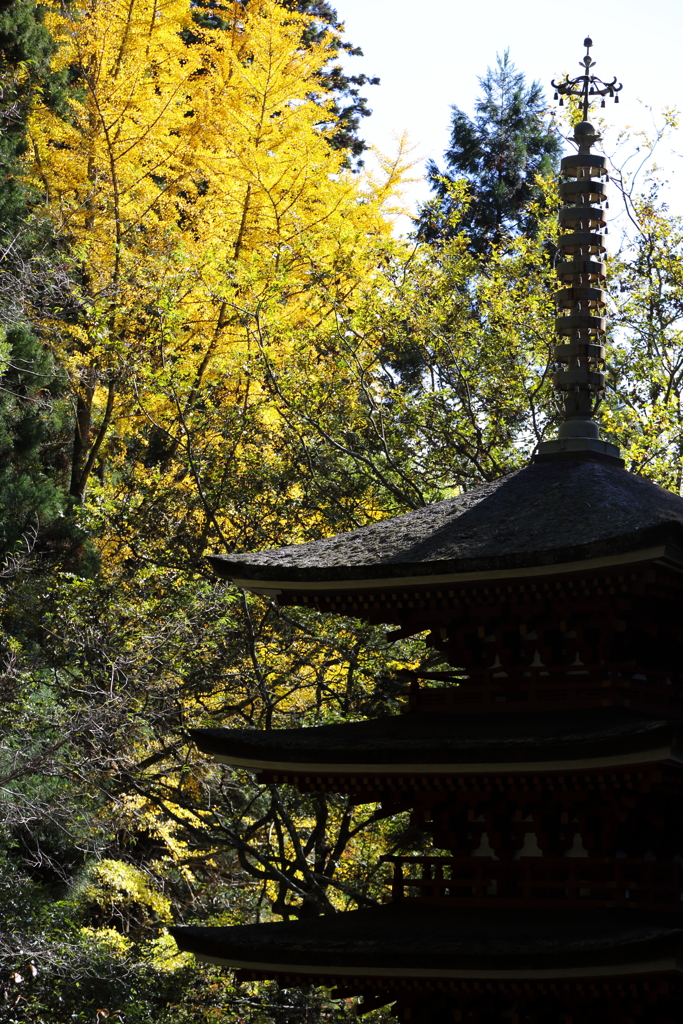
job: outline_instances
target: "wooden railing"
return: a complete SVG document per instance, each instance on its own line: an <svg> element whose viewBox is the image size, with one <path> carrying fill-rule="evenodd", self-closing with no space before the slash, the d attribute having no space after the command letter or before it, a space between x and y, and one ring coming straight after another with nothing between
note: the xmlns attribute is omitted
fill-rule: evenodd
<svg viewBox="0 0 683 1024"><path fill-rule="evenodd" d="M595 706L598 699L601 705L629 706L646 710L665 710L679 718L683 713L683 691L678 676L672 684L654 675L641 679L609 673L571 674L566 671L549 676L534 669L525 677L513 675L502 680L485 673L477 677L464 680L456 686L421 686L417 678L411 680L409 691L410 710L433 711L457 711L482 710L484 706L496 711L517 710L522 706L526 710L545 709L554 705L578 708Z"/></svg>
<svg viewBox="0 0 683 1024"><path fill-rule="evenodd" d="M383 857L384 862L393 863L392 899L467 905L562 907L593 905L683 910L683 867L680 863L618 859L524 857L514 861L501 861L488 857L453 858L423 856L401 857Z"/></svg>

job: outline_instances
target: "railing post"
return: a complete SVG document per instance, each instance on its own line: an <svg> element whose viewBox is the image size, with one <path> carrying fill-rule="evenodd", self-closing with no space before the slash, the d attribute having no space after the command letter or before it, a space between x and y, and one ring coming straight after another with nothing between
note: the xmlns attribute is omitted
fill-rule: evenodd
<svg viewBox="0 0 683 1024"><path fill-rule="evenodd" d="M437 862L434 874L435 885L433 887L433 898L440 899L444 897L443 870L443 866L441 862Z"/></svg>
<svg viewBox="0 0 683 1024"><path fill-rule="evenodd" d="M401 900L404 896L404 885L402 865L401 859L394 859L394 870L392 882L392 900Z"/></svg>

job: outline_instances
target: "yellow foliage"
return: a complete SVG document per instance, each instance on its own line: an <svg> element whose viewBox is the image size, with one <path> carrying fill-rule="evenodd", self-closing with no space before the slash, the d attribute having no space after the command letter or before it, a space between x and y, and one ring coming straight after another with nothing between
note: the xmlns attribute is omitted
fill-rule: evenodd
<svg viewBox="0 0 683 1024"><path fill-rule="evenodd" d="M192 954L179 951L176 942L168 933L164 933L155 939L146 941L143 946L147 965L164 974L169 974L182 969L193 962ZM86 926L79 929L81 938L105 947L109 956L122 958L131 955L140 944L135 942L112 927L102 927L94 928Z"/></svg>
<svg viewBox="0 0 683 1024"><path fill-rule="evenodd" d="M190 0L91 0L77 9L48 4L47 25L60 43L59 63L81 69L72 97L73 117L64 121L39 103L29 123L35 161L30 174L45 194L45 212L68 243L79 312L67 325L60 311L43 321L45 333L67 367L78 399L79 417L72 493L81 495L112 422L124 433L135 427L131 410L157 421L167 415L178 431L178 401L190 403L204 380L241 367L250 339L244 311L256 307L278 313L268 329L283 355L301 323L332 318L333 298L350 295L373 261L377 238L389 235L388 212L406 166L402 154L376 180L355 175L344 167L344 154L328 145L334 122L331 95L323 92L318 76L329 60L329 39L303 46L302 34L312 19L284 9L274 0L252 0L247 9L232 4L230 29L199 28L193 21ZM335 296L313 285L325 274L334 278ZM183 29L192 31L193 43L181 36Z"/></svg>
<svg viewBox="0 0 683 1024"><path fill-rule="evenodd" d="M129 952L132 944L131 940L115 929L110 927L104 927L94 928L87 926L80 929L80 933L83 938L102 945L106 947L109 954L115 956L124 956Z"/></svg>
<svg viewBox="0 0 683 1024"><path fill-rule="evenodd" d="M147 908L158 916L161 921L171 922L170 901L150 885L148 878L141 870L128 863L115 860L106 859L101 861L91 869L88 880L81 893L82 898L102 906L108 906L113 903L134 902Z"/></svg>

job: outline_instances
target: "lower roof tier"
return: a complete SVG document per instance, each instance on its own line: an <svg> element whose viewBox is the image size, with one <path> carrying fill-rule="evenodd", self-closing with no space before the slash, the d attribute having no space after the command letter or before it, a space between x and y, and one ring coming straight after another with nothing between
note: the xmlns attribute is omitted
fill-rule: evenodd
<svg viewBox="0 0 683 1024"><path fill-rule="evenodd" d="M180 948L208 962L260 973L265 978L286 975L398 978L540 979L629 977L677 972L683 949L683 916L632 910L524 910L452 907L441 905L400 902L374 908L294 921L224 927L178 927L170 930Z"/></svg>
<svg viewBox="0 0 683 1024"><path fill-rule="evenodd" d="M594 769L683 762L683 722L643 714L628 708L609 707L569 711L503 712L475 712L462 715L417 711L363 721L304 728L266 731L212 728L191 730L198 747L219 762L263 772L291 775L322 773L343 777L364 776L386 777L421 774L445 775L584 771Z"/></svg>

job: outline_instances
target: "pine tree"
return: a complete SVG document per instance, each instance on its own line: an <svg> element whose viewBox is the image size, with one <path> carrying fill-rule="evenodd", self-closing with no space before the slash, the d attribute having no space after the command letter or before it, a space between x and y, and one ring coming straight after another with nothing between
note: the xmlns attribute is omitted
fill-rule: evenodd
<svg viewBox="0 0 683 1024"><path fill-rule="evenodd" d="M32 99L38 86L43 100L53 109L60 109L64 102L64 73L52 73L49 62L56 49L55 41L43 23L43 10L32 0L0 0L0 229L4 239L24 220L30 204L30 194L21 178L21 158L27 149L26 123Z"/></svg>
<svg viewBox="0 0 683 1024"><path fill-rule="evenodd" d="M66 522L62 522L66 501L63 477L66 464L61 427L64 410L60 408L59 395L63 388L52 359L25 325L10 329L0 348L1 369L0 374L0 553L8 552L26 533L35 533L40 548L66 537L70 531Z"/></svg>
<svg viewBox="0 0 683 1024"><path fill-rule="evenodd" d="M561 149L561 137L544 116L545 103L541 85L536 81L527 86L524 74L516 69L506 50L502 56L497 55L496 68L488 68L485 77L479 79L483 94L475 102L475 116L471 118L457 106L452 107L450 146L445 153L446 170L442 171L433 160L428 163L427 176L435 198L421 208L417 222L419 238L430 241L447 238L460 231L467 233L473 251L485 252L506 233L534 235L535 220L528 210L529 203L540 196L534 182L538 174L548 175L555 170ZM465 179L469 182L472 199L468 209L455 226L450 222L453 211L452 186L457 179Z"/></svg>
<svg viewBox="0 0 683 1024"><path fill-rule="evenodd" d="M65 72L54 72L49 65L57 47L43 20L43 10L32 0L0 0L0 268L2 280L0 317L6 326L0 341L0 554L11 550L26 532L33 533L40 549L73 535L72 525L63 514L66 507L61 429L65 412L57 398L63 388L53 360L25 322L26 293L46 292L47 275L43 276L55 251L56 240L47 222L32 215L43 194L25 181L25 155L29 149L27 124L36 96L53 111L65 111Z"/></svg>

